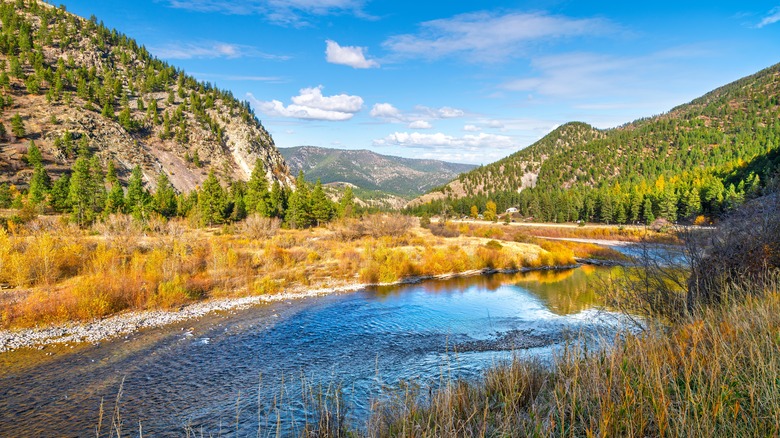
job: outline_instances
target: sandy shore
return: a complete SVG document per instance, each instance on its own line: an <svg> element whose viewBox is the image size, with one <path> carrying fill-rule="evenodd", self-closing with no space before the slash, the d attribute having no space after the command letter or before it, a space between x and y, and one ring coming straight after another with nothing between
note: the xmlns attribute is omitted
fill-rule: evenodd
<svg viewBox="0 0 780 438"><path fill-rule="evenodd" d="M60 324L45 327L14 330L0 330L0 354L22 348L41 348L53 344L96 343L100 341L132 333L142 329L160 327L187 320L199 318L215 311L237 310L264 303L278 302L308 298L330 294L351 292L374 286L384 286L417 283L426 280L442 280L451 278L500 273L514 273L535 270L553 270L577 268L581 265L568 265L566 266L544 267L534 269L526 268L510 270L483 269L431 276L422 276L406 278L393 283L373 284L349 284L332 287L309 289L302 288L274 294L247 297L215 299L194 303L172 311L161 310L133 311L119 314L89 322Z"/></svg>

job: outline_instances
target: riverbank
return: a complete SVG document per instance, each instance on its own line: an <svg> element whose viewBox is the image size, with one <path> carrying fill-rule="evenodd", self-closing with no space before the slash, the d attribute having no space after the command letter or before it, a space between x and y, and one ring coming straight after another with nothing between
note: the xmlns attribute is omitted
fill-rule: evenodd
<svg viewBox="0 0 780 438"><path fill-rule="evenodd" d="M266 295L206 300L186 305L174 310L156 310L130 311L87 322L72 322L44 327L26 328L13 330L5 329L0 331L0 353L8 352L23 348L34 348L41 349L54 344L62 344L95 343L134 333L140 330L167 326L183 321L197 319L214 312L239 310L260 304L304 299L332 294L347 293L375 286L389 286L422 282L426 280L445 280L454 278L503 273L508 274L545 270L564 270L578 268L579 264L567 265L504 269L487 268L434 275L421 275L403 278L390 283L355 283L336 286L308 289L301 287L282 292Z"/></svg>

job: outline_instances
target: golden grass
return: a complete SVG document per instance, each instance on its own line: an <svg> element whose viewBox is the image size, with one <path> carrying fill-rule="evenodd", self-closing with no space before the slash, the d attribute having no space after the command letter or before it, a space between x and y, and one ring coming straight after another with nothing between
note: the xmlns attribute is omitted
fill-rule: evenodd
<svg viewBox="0 0 780 438"><path fill-rule="evenodd" d="M763 298L749 298L743 303L727 309L705 311L698 317L667 329L653 328L640 335L629 335L616 339L613 347L604 351L588 351L575 344L556 357L552 369L533 362L518 360L490 369L479 382L450 382L426 399L417 391L407 389L395 401L375 406L368 436L460 437L465 436L549 436L572 437L610 436L642 437L651 436L696 437L779 436L780 428L780 296L776 288Z"/></svg>
<svg viewBox="0 0 780 438"><path fill-rule="evenodd" d="M38 219L24 226L0 231L0 282L12 287L0 294L0 327L15 327L97 318L130 309L176 308L191 302L212 297L235 296L272 293L291 288L336 287L354 283L391 283L410 277L446 274L486 268L513 269L573 264L573 253L562 244L546 242L535 243L496 240L481 236L441 237L413 225L408 219L389 216L371 217L362 222L355 220L326 229L278 230L278 224L255 223L211 229L194 229L181 220L165 221L159 218L143 226L126 216L110 216L89 230L80 230L56 218Z"/></svg>

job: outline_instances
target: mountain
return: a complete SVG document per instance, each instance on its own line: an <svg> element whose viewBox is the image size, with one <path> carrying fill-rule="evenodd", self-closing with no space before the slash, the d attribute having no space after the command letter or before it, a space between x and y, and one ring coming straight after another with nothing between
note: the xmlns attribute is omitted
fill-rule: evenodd
<svg viewBox="0 0 780 438"><path fill-rule="evenodd" d="M412 159L382 155L366 150L352 150L334 149L311 146L301 146L289 148L278 148L290 168L291 173L296 174L302 170L309 181L320 179L323 184L338 183L347 183L365 191L379 191L406 198L417 196L432 188L448 182L461 173L474 169L475 165L450 163L434 160Z"/></svg>
<svg viewBox="0 0 780 438"><path fill-rule="evenodd" d="M178 69L157 59L130 37L107 28L93 17L87 20L37 0L3 0L0 4L0 123L0 181L25 186L32 172L22 159L32 140L42 152L45 168L54 178L67 171L76 159L79 149L88 148L105 165L113 161L120 179L126 179L134 166L140 166L147 185L152 186L159 173L164 172L178 191L187 192L200 185L211 168L224 180L235 179L247 180L258 159L262 162L268 180L290 185L292 181L286 164L276 149L272 138L254 115L248 103L240 102L228 91L218 89L213 84L200 82Z"/></svg>
<svg viewBox="0 0 780 438"><path fill-rule="evenodd" d="M659 217L674 220L702 215L715 216L760 193L761 189L778 171L777 149L780 144L780 63L722 87L664 114L638 120L613 129L597 130L583 123L569 123L558 128L534 144L499 161L464 174L441 188L415 200L410 204L413 210L434 213L449 208L460 214L468 214L473 204L483 211L488 200L496 202L499 211L509 207L517 207L523 215L546 221L571 221L580 219L609 222L647 222Z"/></svg>

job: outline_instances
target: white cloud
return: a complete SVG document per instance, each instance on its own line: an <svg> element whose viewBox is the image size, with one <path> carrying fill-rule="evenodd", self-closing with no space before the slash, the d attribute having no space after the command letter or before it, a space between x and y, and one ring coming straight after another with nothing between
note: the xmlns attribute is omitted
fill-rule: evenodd
<svg viewBox="0 0 780 438"><path fill-rule="evenodd" d="M527 46L535 41L569 37L579 37L609 33L616 31L616 26L607 20L598 18L586 18L580 19L541 13L510 13L499 15L486 12L479 12L459 15L449 18L423 22L419 33L393 36L384 42L383 46L388 50L404 57L434 59L448 56L461 55L473 61L499 61L522 52Z"/></svg>
<svg viewBox="0 0 780 438"><path fill-rule="evenodd" d="M151 53L162 59L188 59L205 58L209 59L222 58L230 59L243 58L260 58L274 60L287 60L291 57L265 53L254 47L245 45L235 44L217 41L200 41L196 42L172 42L162 46L154 47L150 48Z"/></svg>
<svg viewBox="0 0 780 438"><path fill-rule="evenodd" d="M463 131L470 132L477 132L481 131L481 128L472 124L468 124L463 127Z"/></svg>
<svg viewBox="0 0 780 438"><path fill-rule="evenodd" d="M403 121L403 116L400 110L399 110L391 104L387 103L376 103L372 108L370 112L370 116L376 118L388 119L389 120Z"/></svg>
<svg viewBox="0 0 780 438"><path fill-rule="evenodd" d="M340 46L337 42L330 40L326 40L326 58L327 62L335 64L346 65L358 69L377 68L381 65L374 60L367 60L364 53L365 48L354 46Z"/></svg>
<svg viewBox="0 0 780 438"><path fill-rule="evenodd" d="M768 13L756 26L757 28L761 28L774 23L780 21L780 7L776 7L771 10Z"/></svg>
<svg viewBox="0 0 780 438"><path fill-rule="evenodd" d="M466 113L462 110L450 107L433 108L417 105L413 111L404 112L388 103L379 103L374 105L370 113L372 117L386 120L386 121L398 123L411 123L425 121L463 117Z"/></svg>
<svg viewBox="0 0 780 438"><path fill-rule="evenodd" d="M455 108L447 107L443 107L438 109L433 110L433 112L437 118L441 118L445 119L450 118L457 118L461 117L465 115L464 111Z"/></svg>
<svg viewBox="0 0 780 438"><path fill-rule="evenodd" d="M280 24L303 25L307 24L302 15L325 15L347 13L352 13L359 16L366 16L362 11L364 0L244 0L240 1L228 0L167 0L171 7L201 12L214 12L233 15L263 15L270 21Z"/></svg>
<svg viewBox="0 0 780 438"><path fill-rule="evenodd" d="M431 129L433 126L428 121L422 120L417 120L412 122L408 125L409 129Z"/></svg>
<svg viewBox="0 0 780 438"><path fill-rule="evenodd" d="M266 101L259 101L253 95L249 94L250 101L261 111L272 116L294 118L309 120L342 121L350 119L363 108L363 99L359 96L342 94L331 96L322 96L322 86L317 87L300 89L299 95L291 98L292 104L286 106L278 100Z"/></svg>
<svg viewBox="0 0 780 438"><path fill-rule="evenodd" d="M531 61L532 68L538 72L536 76L521 78L503 84L502 88L513 91L531 92L549 96L571 98L614 96L619 94L634 95L642 91L636 86L644 80L652 81L658 70L664 68L664 61L684 57L700 56L701 52L692 51L687 54L683 51L677 52L659 53L647 56L633 57L620 57L590 53L568 53L543 57Z"/></svg>
<svg viewBox="0 0 780 438"><path fill-rule="evenodd" d="M376 146L388 146L388 145L422 149L447 150L457 149L461 150L474 151L487 149L491 150L506 149L513 149L518 148L514 141L511 137L500 135L481 133L474 135L466 135L462 137L456 137L440 133L434 133L430 134L414 132L410 133L406 132L395 132L382 139L376 140L372 143Z"/></svg>
<svg viewBox="0 0 780 438"><path fill-rule="evenodd" d="M489 128L498 129L503 129L504 127L504 123L498 120L489 120L488 122L487 120L487 125Z"/></svg>

